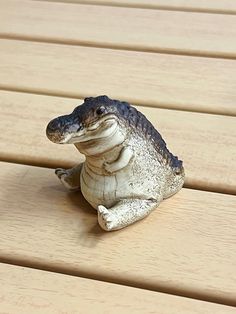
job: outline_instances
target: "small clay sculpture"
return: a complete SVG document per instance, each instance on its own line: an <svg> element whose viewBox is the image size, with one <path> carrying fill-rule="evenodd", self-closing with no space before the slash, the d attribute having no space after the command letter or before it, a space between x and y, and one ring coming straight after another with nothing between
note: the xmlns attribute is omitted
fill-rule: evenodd
<svg viewBox="0 0 236 314"><path fill-rule="evenodd" d="M47 136L52 142L62 144L73 144L86 158L85 162L71 169L56 169L56 174L64 185L71 190L80 189L84 197L97 211L99 224L106 231L121 229L145 217L160 204L162 200L171 196L182 188L184 181L184 169L181 161L168 150L164 141L159 133L143 114L126 102L110 99L106 96L85 98L84 103L74 109L72 113L52 120L47 127Z"/></svg>

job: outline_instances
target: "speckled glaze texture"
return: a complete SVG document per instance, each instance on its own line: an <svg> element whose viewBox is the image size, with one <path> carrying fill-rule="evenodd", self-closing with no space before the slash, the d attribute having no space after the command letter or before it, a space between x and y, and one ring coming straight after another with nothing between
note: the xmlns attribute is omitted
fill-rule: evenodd
<svg viewBox="0 0 236 314"><path fill-rule="evenodd" d="M71 169L56 169L56 174L64 185L71 190L80 189L84 197L98 211L98 222L103 229L108 231L121 229L148 215L164 199L171 196L180 190L184 182L184 169L181 161L168 150L164 141L159 133L143 114L127 103L109 99L106 95L93 98L86 98L83 104L77 107L71 114L54 119L47 125L47 136L52 142L63 144L69 143L74 144L79 151L86 156L85 162Z"/></svg>

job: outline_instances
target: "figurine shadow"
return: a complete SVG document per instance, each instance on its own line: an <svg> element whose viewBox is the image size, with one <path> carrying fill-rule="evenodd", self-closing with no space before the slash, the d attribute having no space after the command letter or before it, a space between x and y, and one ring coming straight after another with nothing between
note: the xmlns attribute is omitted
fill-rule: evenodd
<svg viewBox="0 0 236 314"><path fill-rule="evenodd" d="M66 205L67 203L68 210L77 212L79 214L77 215L79 223L78 224L78 243L85 247L91 248L96 246L102 239L107 237L108 235L107 231L102 230L98 223L97 216L97 212L85 199L80 191L67 191L65 187L58 181L57 185L48 186L47 189L51 190L56 189L59 193L61 192L64 198ZM45 190L45 188L42 189Z"/></svg>
<svg viewBox="0 0 236 314"><path fill-rule="evenodd" d="M39 214L38 211L41 211L42 219L51 213L57 217L57 212L61 212L58 216L65 220L67 216L69 220L64 223L65 229L68 229L68 223L72 222L76 233L76 229L75 225L78 226L78 244L88 247L94 247L103 239L109 236L107 232L101 229L97 220L97 213L84 198L80 191L70 192L62 185L54 174L54 170L50 171L40 167L31 167L22 165L14 172L8 174L8 180L6 176L6 182L9 182L9 176L11 176L10 182L14 182L15 185L14 192L7 189L4 196L4 199L9 200L13 199L11 194L14 193L14 199L17 199L17 203L14 201L9 203L11 215L16 211L16 216L19 215L19 209L22 215L28 215L29 213L37 218ZM7 216L9 211L2 211L0 216ZM16 205L20 203L20 207ZM63 221L61 225L63 229Z"/></svg>

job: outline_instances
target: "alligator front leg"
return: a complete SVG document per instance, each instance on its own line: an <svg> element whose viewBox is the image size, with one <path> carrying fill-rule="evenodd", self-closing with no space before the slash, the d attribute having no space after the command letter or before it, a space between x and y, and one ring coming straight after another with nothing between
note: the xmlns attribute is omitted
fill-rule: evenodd
<svg viewBox="0 0 236 314"><path fill-rule="evenodd" d="M70 190L76 190L80 189L80 175L83 164L83 163L80 164L72 168L68 169L57 168L55 171L55 173L65 187Z"/></svg>
<svg viewBox="0 0 236 314"><path fill-rule="evenodd" d="M122 169L127 166L130 162L133 156L133 152L131 148L129 147L124 147L121 152L117 160L111 163L109 163L105 162L104 165L105 170L110 173L113 173Z"/></svg>
<svg viewBox="0 0 236 314"><path fill-rule="evenodd" d="M119 202L114 206L108 209L102 205L98 205L98 221L101 228L107 231L116 230L123 228L145 217L154 209L161 203L153 199L149 200L135 199L126 199Z"/></svg>

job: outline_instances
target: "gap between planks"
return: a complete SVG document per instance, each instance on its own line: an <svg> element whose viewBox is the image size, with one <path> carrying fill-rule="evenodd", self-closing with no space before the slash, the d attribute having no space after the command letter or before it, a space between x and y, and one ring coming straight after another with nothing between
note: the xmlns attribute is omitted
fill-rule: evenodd
<svg viewBox="0 0 236 314"><path fill-rule="evenodd" d="M220 314L223 312L226 314L235 313L234 308L217 304L179 297L171 295L118 285L93 280L33 269L6 264L0 264L0 280L2 287L0 294L1 302L1 310L6 314L24 312L37 314L42 312L43 307L43 314L50 313L93 313L96 307L96 314L113 313L122 313L151 314L158 312L165 314L177 313L196 314L204 313L212 314L212 312Z"/></svg>
<svg viewBox="0 0 236 314"><path fill-rule="evenodd" d="M0 83L0 91L21 93L24 94L29 94L41 96L57 97L71 99L81 99L81 100L89 96L87 95L89 94L78 93L80 94L75 93L74 95L72 92L69 96L66 92L60 92L40 91L29 88L22 88L6 86L5 85ZM236 115L236 114L227 111L224 113L211 111L211 110L204 111L204 109L192 108L177 108L171 104L161 103L155 104L147 102L147 103L138 102L136 101L129 101L133 103L131 104L134 105L138 107L142 107L144 106L148 108L152 108L170 110L181 111L185 112L194 113L206 114L206 115L210 114L228 117L235 117Z"/></svg>
<svg viewBox="0 0 236 314"><path fill-rule="evenodd" d="M116 0L86 0L32 0L35 1L58 2L64 3L85 4L106 6L121 7L125 7L139 9L137 8L144 9L152 9L172 11L194 12L199 13L223 14L236 15L236 6L233 5L231 9L226 3L224 8L216 6L214 2L219 2L219 0L211 3L209 1L209 7L201 6L197 0L191 2L195 4L190 5L186 2L185 7L180 1L181 5L176 2L176 4L172 4L171 1L167 1L166 0L155 2L157 1L128 1L122 0L124 1ZM234 1L230 1L232 5ZM190 2L192 1L187 1Z"/></svg>
<svg viewBox="0 0 236 314"><path fill-rule="evenodd" d="M170 55L205 58L221 59L232 60L236 60L235 53L222 55L221 53L215 52L208 53L206 52L192 52L187 50L183 51L172 49L159 48L157 49L151 47L147 48L132 45L132 47L127 46L123 46L111 44L101 43L92 43L84 41L67 39L65 38L61 40L60 39L39 37L38 38L29 36L8 34L0 33L0 39L12 40L16 40L30 42L53 44L58 44L68 46L78 46L92 48L99 48L111 50L138 52L149 53L154 53Z"/></svg>
<svg viewBox="0 0 236 314"><path fill-rule="evenodd" d="M0 66L0 89L27 91L44 94L76 97L97 95L107 93L110 97L128 101L132 103L162 107L170 107L174 109L184 109L191 111L218 113L225 115L235 115L235 84L236 62L232 60L204 58L168 55L162 54L112 50L108 49L83 47L10 40L1 40L0 41L1 48L0 55L2 62Z"/></svg>
<svg viewBox="0 0 236 314"><path fill-rule="evenodd" d="M235 59L236 55L236 47L234 39L236 36L235 28L232 26L236 24L236 16L231 16L177 12L173 12L153 10L138 10L123 8L118 8L84 5L78 5L49 2L28 1L22 0L20 8L16 0L0 1L0 33L4 38L8 38L34 40L42 42L48 42L78 45L82 44L89 46L115 49L122 49L134 51L156 52L185 55L207 57L219 57ZM38 22L30 26L35 19ZM192 24L190 29L187 25ZM136 30L135 34L132 29Z"/></svg>
<svg viewBox="0 0 236 314"><path fill-rule="evenodd" d="M52 169L52 164L51 166L48 162L42 161L38 161L27 159L16 158L16 156L10 156L7 154L2 154L2 157L0 151L0 161L3 162L15 164L32 166L36 167ZM187 183L185 182L183 186L183 188L187 189L194 190L217 193L221 194L230 195L236 195L236 191L232 191L227 189L222 188L222 189L217 188L213 188L207 187L201 184L192 184L188 182ZM69 168L71 164L67 163L69 164L63 164L64 167ZM57 167L61 166L59 163Z"/></svg>
<svg viewBox="0 0 236 314"><path fill-rule="evenodd" d="M129 280L128 279L122 280L111 279L110 277L102 276L97 276L92 273L91 274L87 272L85 273L67 268L62 266L52 266L35 260L31 263L27 260L17 258L11 259L0 256L0 263L4 265L8 265L14 267L23 267L27 269L32 270L46 272L53 274L63 275L77 278L80 280L90 280L104 284L120 286L124 289L137 289L141 291L145 291L150 293L153 292L156 294L163 294L167 296L183 298L189 300L202 302L206 302L210 304L221 305L229 307L230 311L232 306L233 313L236 313L236 302L233 300L226 300L223 298L207 296L203 293L193 293L190 291L186 291L180 288L179 289L167 288L161 286L155 285L155 287L147 284L143 285ZM209 314L213 314L210 311ZM166 312L169 314L171 312ZM220 314L223 312L218 312ZM185 313L189 314L189 312ZM1 297L1 291L0 294Z"/></svg>

